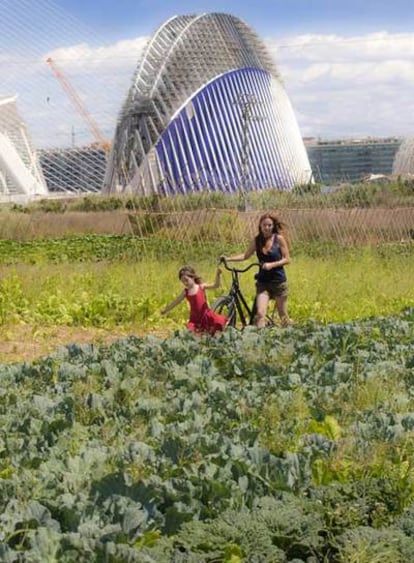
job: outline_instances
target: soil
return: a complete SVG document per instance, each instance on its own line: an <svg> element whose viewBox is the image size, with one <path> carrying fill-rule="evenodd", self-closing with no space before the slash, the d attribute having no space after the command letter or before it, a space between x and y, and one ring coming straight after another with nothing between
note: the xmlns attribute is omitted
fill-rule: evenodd
<svg viewBox="0 0 414 563"><path fill-rule="evenodd" d="M31 325L15 325L2 328L2 339L0 343L0 364L7 364L26 361L31 361L50 354L60 346L75 343L79 344L86 343L91 343L97 345L109 344L120 338L128 336L132 334L136 336L144 336L135 332L118 329L114 329L108 330L90 327L91 328L59 326L47 327L42 326L41 328ZM165 337L167 334L161 333L157 336Z"/></svg>

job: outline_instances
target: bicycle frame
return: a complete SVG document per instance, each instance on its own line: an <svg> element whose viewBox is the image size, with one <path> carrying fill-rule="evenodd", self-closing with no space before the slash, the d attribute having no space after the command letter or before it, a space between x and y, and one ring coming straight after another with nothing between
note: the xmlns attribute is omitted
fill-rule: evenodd
<svg viewBox="0 0 414 563"><path fill-rule="evenodd" d="M229 267L225 261L221 259L221 262L224 266L232 275L232 283L228 294L220 297L212 304L212 309L219 313L224 314L228 317L228 326L236 327L237 321L239 319L243 329L248 325L254 325L256 320L256 315L257 309L256 302L257 296L255 296L252 306L250 307L242 293L239 281L239 274L246 272L254 267L260 268L262 266L258 263L253 263L242 269ZM276 300L271 314L266 313L266 326L271 327L275 327L274 315L277 307Z"/></svg>
<svg viewBox="0 0 414 563"><path fill-rule="evenodd" d="M256 310L255 304L256 302L256 298L254 299L252 307L249 306L241 290L239 280L239 274L244 273L254 267L260 268L260 263L253 263L242 269L232 268L228 266L226 262L223 262L224 266L232 275L232 283L228 295L233 301L236 308L237 314L242 324L243 328L250 324L254 324L255 320Z"/></svg>

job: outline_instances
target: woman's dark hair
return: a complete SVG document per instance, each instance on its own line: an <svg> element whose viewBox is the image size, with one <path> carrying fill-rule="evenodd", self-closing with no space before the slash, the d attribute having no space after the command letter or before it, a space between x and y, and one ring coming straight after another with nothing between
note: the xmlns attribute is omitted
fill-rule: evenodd
<svg viewBox="0 0 414 563"><path fill-rule="evenodd" d="M256 245L256 249L258 250L262 249L265 244L266 240L262 232L260 227L262 222L266 219L270 219L273 223L273 227L272 232L273 233L281 234L286 232L286 225L280 221L276 214L269 212L265 212L267 213L262 214L259 219L258 228L258 233L255 238Z"/></svg>
<svg viewBox="0 0 414 563"><path fill-rule="evenodd" d="M194 281L198 284L202 282L202 279L195 271L191 266L184 266L179 270L178 275L178 277L181 281L181 277L184 275L194 279Z"/></svg>

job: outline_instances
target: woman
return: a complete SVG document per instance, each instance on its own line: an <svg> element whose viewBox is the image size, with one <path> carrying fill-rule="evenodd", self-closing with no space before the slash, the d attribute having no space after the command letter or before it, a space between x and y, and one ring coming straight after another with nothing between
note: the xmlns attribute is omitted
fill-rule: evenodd
<svg viewBox="0 0 414 563"><path fill-rule="evenodd" d="M266 213L259 218L258 233L244 253L222 258L228 262L242 261L248 259L255 253L261 266L259 272L256 276L256 303L257 307L256 322L257 327L261 328L265 326L268 306L271 299L275 300L278 313L283 327L291 324L287 311L288 287L285 266L290 263L290 255L287 242L283 234L284 226L275 214Z"/></svg>

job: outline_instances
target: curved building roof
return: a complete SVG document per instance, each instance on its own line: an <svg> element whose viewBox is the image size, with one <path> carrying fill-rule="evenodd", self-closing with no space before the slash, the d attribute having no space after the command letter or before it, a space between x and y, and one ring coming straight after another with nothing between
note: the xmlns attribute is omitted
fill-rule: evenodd
<svg viewBox="0 0 414 563"><path fill-rule="evenodd" d="M410 138L404 140L401 144L395 156L393 164L393 174L402 175L414 175L414 138Z"/></svg>
<svg viewBox="0 0 414 563"><path fill-rule="evenodd" d="M148 43L120 113L106 175L104 190L112 192L132 191L144 194L156 193L171 194L205 190L247 190L271 187L290 189L293 185L311 181L311 170L306 152L291 105L276 68L263 43L247 24L228 14L211 13L202 15L176 16L164 23Z"/></svg>
<svg viewBox="0 0 414 563"><path fill-rule="evenodd" d="M21 118L17 106L17 96L0 97L0 197L5 196L13 200L18 196L25 196L29 197L40 195L47 195L48 191L38 157L33 145L30 134L26 125Z"/></svg>

